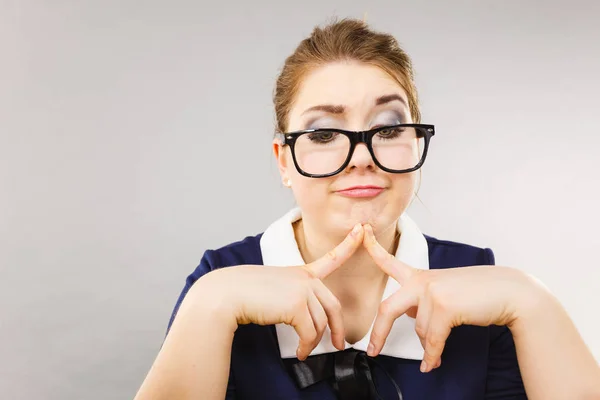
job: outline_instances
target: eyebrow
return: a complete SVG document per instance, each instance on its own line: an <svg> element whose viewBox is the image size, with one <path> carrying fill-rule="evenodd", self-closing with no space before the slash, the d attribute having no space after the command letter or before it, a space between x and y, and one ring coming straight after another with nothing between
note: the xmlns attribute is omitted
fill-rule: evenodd
<svg viewBox="0 0 600 400"><path fill-rule="evenodd" d="M332 114L342 114L346 111L346 107L342 105L323 104L311 107L305 110L301 115L314 111L323 111ZM407 105L403 97L398 94L388 94L390 95L379 96L375 101L375 106L379 106L393 101L400 101L404 106L408 106Z"/></svg>
<svg viewBox="0 0 600 400"><path fill-rule="evenodd" d="M303 115L310 112L315 111L322 111L333 114L343 114L345 111L345 106L341 105L336 105L324 104L322 105L317 105L309 108L305 110L302 114Z"/></svg>
<svg viewBox="0 0 600 400"><path fill-rule="evenodd" d="M408 106L407 105L403 97L398 94L392 94L388 95L385 95L380 97L376 99L375 104L377 106L385 104L394 101L400 101L404 106Z"/></svg>

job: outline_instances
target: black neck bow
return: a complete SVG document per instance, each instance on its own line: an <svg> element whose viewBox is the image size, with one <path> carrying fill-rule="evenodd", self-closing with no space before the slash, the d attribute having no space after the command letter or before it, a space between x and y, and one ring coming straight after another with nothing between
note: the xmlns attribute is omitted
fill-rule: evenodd
<svg viewBox="0 0 600 400"><path fill-rule="evenodd" d="M304 361L293 358L283 360L290 374L295 380L297 385L302 389L324 380L330 382L341 400L382 400L374 385L370 363L382 369L395 387L399 400L403 399L401 392L397 384L383 367L363 351L349 349L343 351L310 356Z"/></svg>

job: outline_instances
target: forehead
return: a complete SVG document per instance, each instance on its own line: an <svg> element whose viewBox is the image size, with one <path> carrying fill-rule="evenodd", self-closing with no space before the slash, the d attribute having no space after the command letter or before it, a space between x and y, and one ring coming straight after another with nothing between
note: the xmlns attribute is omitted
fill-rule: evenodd
<svg viewBox="0 0 600 400"><path fill-rule="evenodd" d="M363 110L367 111L373 107L374 100L382 95L399 94L407 101L406 93L398 83L387 73L380 68L376 66L355 62L340 62L326 65L313 70L304 77L289 117L295 118L306 109L317 104L330 104L346 106L350 112Z"/></svg>

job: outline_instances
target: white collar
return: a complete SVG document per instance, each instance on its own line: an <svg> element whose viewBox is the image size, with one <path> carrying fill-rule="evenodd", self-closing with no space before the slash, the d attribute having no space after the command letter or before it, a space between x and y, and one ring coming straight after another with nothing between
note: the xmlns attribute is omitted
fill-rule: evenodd
<svg viewBox="0 0 600 400"><path fill-rule="evenodd" d="M261 251L264 265L285 267L305 264L298 248L293 229L292 223L301 218L301 212L299 208L294 208L269 226L262 235L260 242ZM415 223L404 213L398 220L397 229L401 234L396 254L396 258L415 268L424 269L429 269L428 245L425 238ZM383 348L381 354L400 358L422 360L424 351L415 330L415 319L402 314L395 322ZM299 339L293 327L285 324L277 324L276 329L280 352L282 358L295 358ZM310 355L338 352L331 342L330 330L327 326L321 341ZM353 345L346 342L345 347L366 351L369 341L373 324L366 335ZM401 287L397 281L390 277L386 285L383 296L383 300L389 297Z"/></svg>

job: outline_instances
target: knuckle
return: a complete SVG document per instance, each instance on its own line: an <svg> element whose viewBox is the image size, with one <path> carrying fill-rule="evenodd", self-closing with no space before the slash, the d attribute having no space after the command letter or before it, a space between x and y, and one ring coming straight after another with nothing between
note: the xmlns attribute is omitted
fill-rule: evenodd
<svg viewBox="0 0 600 400"><path fill-rule="evenodd" d="M371 335L371 341L376 344L377 344L381 343L385 339L381 333L379 331L373 330L372 334Z"/></svg>
<svg viewBox="0 0 600 400"><path fill-rule="evenodd" d="M416 272L413 276L413 278L418 285L423 287L427 291L430 284L433 280L432 279L432 274L430 273L425 273L425 271L419 270L415 270ZM431 271L426 271L429 272Z"/></svg>
<svg viewBox="0 0 600 400"><path fill-rule="evenodd" d="M297 312L300 312L305 310L307 305L307 296L305 291L304 290L300 290L292 297L292 301L291 305L293 309Z"/></svg>
<svg viewBox="0 0 600 400"><path fill-rule="evenodd" d="M441 289L441 285L439 282L432 280L428 280L425 284L425 294L430 298L436 309L440 307L444 307L445 301L443 293Z"/></svg>
<svg viewBox="0 0 600 400"><path fill-rule="evenodd" d="M392 303L388 301L385 301L380 304L379 309L379 314L386 316L390 316L393 315L394 309L394 307Z"/></svg>
<svg viewBox="0 0 600 400"><path fill-rule="evenodd" d="M319 332L323 332L327 326L327 318L323 317L318 320L316 324Z"/></svg>
<svg viewBox="0 0 600 400"><path fill-rule="evenodd" d="M420 282L423 287L426 294L431 294L435 293L436 289L436 282L429 277L423 276L426 274L420 274L417 278Z"/></svg>
<svg viewBox="0 0 600 400"><path fill-rule="evenodd" d="M332 261L335 261L337 259L337 255L335 249L331 249L326 255L326 258Z"/></svg>
<svg viewBox="0 0 600 400"><path fill-rule="evenodd" d="M342 245L351 246L358 242L358 235L354 234L354 232L351 232L351 234L347 235L341 243Z"/></svg>
<svg viewBox="0 0 600 400"><path fill-rule="evenodd" d="M435 313L445 317L449 312L450 311L449 304L445 301L438 295L432 299L435 309Z"/></svg>
<svg viewBox="0 0 600 400"><path fill-rule="evenodd" d="M301 339L299 342L298 351L299 354L304 354L302 355L307 356L310 352L310 344L306 342L307 341Z"/></svg>
<svg viewBox="0 0 600 400"><path fill-rule="evenodd" d="M435 360L439 357L430 350L426 346L424 354L424 358L427 360L428 364L432 365L435 364L434 361Z"/></svg>
<svg viewBox="0 0 600 400"><path fill-rule="evenodd" d="M332 307L334 312L337 313L341 313L342 311L342 306L340 301L336 298L334 298L334 300L332 302Z"/></svg>
<svg viewBox="0 0 600 400"><path fill-rule="evenodd" d="M306 265L305 266L301 266L300 269L302 272L302 278L310 280L315 279L316 279L315 273Z"/></svg>
<svg viewBox="0 0 600 400"><path fill-rule="evenodd" d="M427 332L423 324L416 323L415 330L418 336L423 339L426 337L427 333Z"/></svg>
<svg viewBox="0 0 600 400"><path fill-rule="evenodd" d="M291 307L291 314L296 318L294 319L299 321L303 319L304 319L304 315L306 311L306 304L299 301L296 301Z"/></svg>
<svg viewBox="0 0 600 400"><path fill-rule="evenodd" d="M429 353L433 356L438 350L442 343L442 342L436 335L430 334L425 337L426 351Z"/></svg>
<svg viewBox="0 0 600 400"><path fill-rule="evenodd" d="M311 330L310 332L306 334L304 340L307 344L312 345L316 342L318 337L318 333L314 330Z"/></svg>

